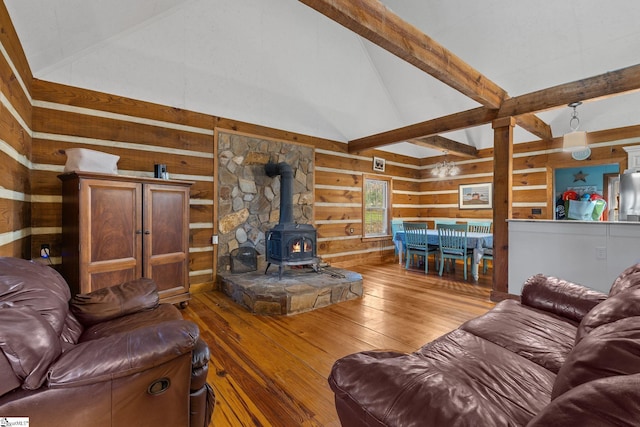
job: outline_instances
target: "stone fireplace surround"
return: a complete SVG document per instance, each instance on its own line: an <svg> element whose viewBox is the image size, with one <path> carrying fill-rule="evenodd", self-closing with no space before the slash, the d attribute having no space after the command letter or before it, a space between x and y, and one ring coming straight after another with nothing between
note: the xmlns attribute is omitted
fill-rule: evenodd
<svg viewBox="0 0 640 427"><path fill-rule="evenodd" d="M219 132L218 137L218 237L217 267L218 287L236 302L255 314L272 315L285 315L299 313L360 297L364 293L361 274L331 267L323 267L318 274L310 268L295 268L287 271L282 279L278 279L278 269L272 269L265 275L265 234L279 222L280 212L280 176L271 178L266 175L265 165L270 162L275 163L286 162L294 170L293 191L293 220L301 224L313 224L314 148L308 146L258 138L245 135ZM247 246L254 248L258 254L256 271L232 275L230 255L234 249Z"/></svg>
<svg viewBox="0 0 640 427"><path fill-rule="evenodd" d="M280 214L280 177L269 178L266 174L263 166L270 162L276 163L285 162L291 166L294 172L293 189L293 220L301 224L309 224L313 222L314 151L312 147L250 137L245 135L224 133L220 132L218 136L218 204L219 237L218 250L218 273L230 272L230 252L241 246L254 247L258 254L258 270L265 270L265 233L278 223Z"/></svg>

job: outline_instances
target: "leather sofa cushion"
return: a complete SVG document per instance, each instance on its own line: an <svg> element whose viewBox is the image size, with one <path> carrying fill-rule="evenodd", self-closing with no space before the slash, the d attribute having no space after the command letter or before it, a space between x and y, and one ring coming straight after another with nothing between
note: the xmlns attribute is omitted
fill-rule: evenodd
<svg viewBox="0 0 640 427"><path fill-rule="evenodd" d="M10 306L6 303L0 306L0 348L9 362L14 373L22 382L22 388L30 390L38 389L44 383L49 365L61 354L61 348L59 337L44 317L35 310L25 306Z"/></svg>
<svg viewBox="0 0 640 427"><path fill-rule="evenodd" d="M170 304L161 304L153 309L139 312L129 315L120 317L93 325L85 329L78 341L80 343L91 340L107 337L121 333L126 333L133 330L145 327L166 321L179 320L183 319L182 315L176 307Z"/></svg>
<svg viewBox="0 0 640 427"><path fill-rule="evenodd" d="M521 301L524 305L549 312L579 322L594 307L606 299L608 295L571 282L554 277L538 274L527 279L524 284L522 290Z"/></svg>
<svg viewBox="0 0 640 427"><path fill-rule="evenodd" d="M628 317L614 322L605 324L594 329L579 342L568 356L566 362L559 371L552 392L552 399L556 398L572 388L584 383L597 379L610 376L635 374L640 373L640 317Z"/></svg>
<svg viewBox="0 0 640 427"><path fill-rule="evenodd" d="M636 264L629 267L622 272L614 281L609 292L609 296L614 296L628 289L636 286L640 286L640 264Z"/></svg>
<svg viewBox="0 0 640 427"><path fill-rule="evenodd" d="M577 330L575 342L576 345L588 334L594 329L604 324L611 323L626 317L640 316L640 287L636 287L617 294L609 298L591 310L583 319L580 323Z"/></svg>
<svg viewBox="0 0 640 427"><path fill-rule="evenodd" d="M570 390L554 400L529 423L526 427L572 426L589 427L616 426L637 426L640 419L640 374L608 377L588 382Z"/></svg>
<svg viewBox="0 0 640 427"><path fill-rule="evenodd" d="M468 332L458 329L429 343L416 352L409 354L378 351L361 352L344 357L335 362L328 381L336 396L336 405L349 407L351 413L359 417L358 425L446 426L451 425L463 426L524 425L548 403L555 375L542 367L518 355Z"/></svg>
<svg viewBox="0 0 640 427"><path fill-rule="evenodd" d="M88 326L120 317L142 310L156 307L159 302L156 284L152 279L142 278L115 286L99 289L87 294L79 294L74 296L71 301L71 310L76 317L83 325Z"/></svg>
<svg viewBox="0 0 640 427"><path fill-rule="evenodd" d="M487 313L464 323L460 328L494 343L531 361L553 372L557 373L565 362L566 357L573 348L577 327L574 323L566 319L544 311L524 306L513 300L503 300Z"/></svg>
<svg viewBox="0 0 640 427"><path fill-rule="evenodd" d="M5 356L3 351L0 351L0 396L21 386L21 382L19 378L14 374L13 369L9 361Z"/></svg>
<svg viewBox="0 0 640 427"><path fill-rule="evenodd" d="M36 311L47 320L57 335L61 335L69 308L70 291L66 282L58 272L51 267L27 260L8 257L0 257L0 303L7 302L15 306L27 306Z"/></svg>

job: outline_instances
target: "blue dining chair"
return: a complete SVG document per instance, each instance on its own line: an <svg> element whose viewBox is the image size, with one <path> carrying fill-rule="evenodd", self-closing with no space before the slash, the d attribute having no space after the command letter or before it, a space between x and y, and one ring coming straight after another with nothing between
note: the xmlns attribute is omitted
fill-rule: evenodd
<svg viewBox="0 0 640 427"><path fill-rule="evenodd" d="M428 244L427 229L428 228L426 223L411 222L404 222L403 224L405 240L405 253L406 259L405 268L409 269L410 265L420 258L424 258L424 267L425 273L428 273L428 260L429 254L436 254L437 250L437 246Z"/></svg>
<svg viewBox="0 0 640 427"><path fill-rule="evenodd" d="M489 233L491 232L492 221L469 221L467 222L468 228L468 232Z"/></svg>
<svg viewBox="0 0 640 427"><path fill-rule="evenodd" d="M391 220L391 224L392 240L394 244L395 249L394 254L394 259L395 261L395 256L399 256L400 262L402 261L402 257L400 253L400 249L402 246L402 242L396 240L396 232L404 230L403 225L403 219L399 218L395 218Z"/></svg>
<svg viewBox="0 0 640 427"><path fill-rule="evenodd" d="M445 262L449 258L455 266L455 260L462 260L464 265L464 279L467 280L467 262L472 262L473 250L467 247L467 224L440 224L438 228L439 248L439 256L440 260L439 275L442 276L443 274Z"/></svg>
<svg viewBox="0 0 640 427"><path fill-rule="evenodd" d="M469 232L487 233L491 233L492 221L469 221L467 223ZM482 260L483 274L486 274L488 270L488 265L487 261L489 260L493 261L493 257L492 248L488 248L484 250Z"/></svg>
<svg viewBox="0 0 640 427"><path fill-rule="evenodd" d="M434 228L437 229L440 224L456 224L457 222L457 220L453 219L437 219L435 220L434 221Z"/></svg>

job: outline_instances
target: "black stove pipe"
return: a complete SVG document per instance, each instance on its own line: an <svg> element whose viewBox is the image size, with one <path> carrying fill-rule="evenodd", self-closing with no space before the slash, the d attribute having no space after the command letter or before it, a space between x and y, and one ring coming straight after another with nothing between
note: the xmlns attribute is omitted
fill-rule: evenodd
<svg viewBox="0 0 640 427"><path fill-rule="evenodd" d="M285 162L279 163L267 163L265 166L266 175L272 178L278 175L281 175L280 196L280 213L279 224L288 224L293 223L293 180L294 178L293 171L290 165Z"/></svg>

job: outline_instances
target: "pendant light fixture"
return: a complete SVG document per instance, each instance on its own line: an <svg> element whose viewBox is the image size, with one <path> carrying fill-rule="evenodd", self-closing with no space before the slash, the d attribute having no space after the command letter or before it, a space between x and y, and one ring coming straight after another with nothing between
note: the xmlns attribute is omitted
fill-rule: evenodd
<svg viewBox="0 0 640 427"><path fill-rule="evenodd" d="M577 107L583 103L579 101L568 104L569 107L573 108L573 112L570 121L571 132L564 135L563 140L563 151L571 152L583 150L587 147L587 135L586 131L579 131L580 121L577 114Z"/></svg>
<svg viewBox="0 0 640 427"><path fill-rule="evenodd" d="M437 163L431 172L433 176L442 178L444 177L457 175L459 173L459 169L454 162L450 162L445 159L449 151L444 150L444 158L442 162Z"/></svg>

